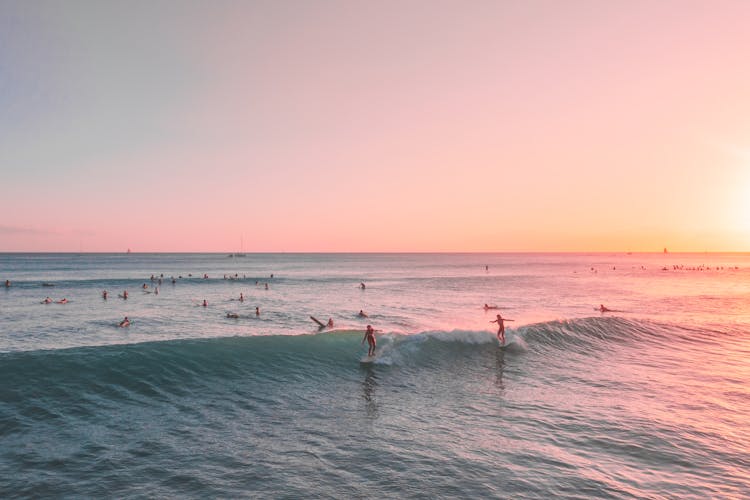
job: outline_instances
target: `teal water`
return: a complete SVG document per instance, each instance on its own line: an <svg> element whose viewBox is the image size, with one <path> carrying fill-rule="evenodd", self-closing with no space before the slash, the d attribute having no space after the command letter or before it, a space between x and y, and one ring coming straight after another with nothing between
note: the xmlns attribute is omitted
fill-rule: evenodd
<svg viewBox="0 0 750 500"><path fill-rule="evenodd" d="M254 255L233 259L218 255L12 255L0 255L0 278L12 280L11 287L0 292L0 495L4 498L62 496L102 497L444 497L537 498L541 496L623 498L743 497L750 494L750 349L747 343L750 257L743 255ZM496 304L510 318L507 349L499 349L483 303ZM377 360L363 365L362 334L367 321L379 329ZM162 273L176 276L175 286L164 281L157 296L137 288ZM318 332L308 315L336 320L334 331ZM39 304L46 295L69 298L69 304ZM114 326L126 313L134 322L127 330ZM602 303L621 312L601 314L592 309ZM131 291L129 301L113 298L121 288ZM371 315L366 321L355 316L359 308ZM112 292L107 302L99 296L104 288ZM226 319L226 312L238 312L239 320ZM206 297L210 307L195 305ZM242 291L246 301L232 300Z"/></svg>

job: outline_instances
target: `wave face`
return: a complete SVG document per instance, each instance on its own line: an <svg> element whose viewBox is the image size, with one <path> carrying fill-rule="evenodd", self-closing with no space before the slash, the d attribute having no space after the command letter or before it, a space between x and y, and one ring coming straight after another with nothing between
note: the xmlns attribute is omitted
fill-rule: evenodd
<svg viewBox="0 0 750 500"><path fill-rule="evenodd" d="M527 325L508 331L506 348L500 349L493 333L485 331L428 331L411 335L385 334L378 336L378 357L374 363L362 363L361 332L347 331L311 335L210 338L0 354L0 424L1 496L348 496L352 495L505 497L553 495L617 497L648 496L741 496L748 492L747 413L725 413L721 423L706 418L720 407L750 409L747 379L737 376L745 352L738 332L717 332L696 341L695 331L670 324L598 317ZM712 369L688 359L701 351ZM711 377L722 379L723 394L710 384Z"/></svg>

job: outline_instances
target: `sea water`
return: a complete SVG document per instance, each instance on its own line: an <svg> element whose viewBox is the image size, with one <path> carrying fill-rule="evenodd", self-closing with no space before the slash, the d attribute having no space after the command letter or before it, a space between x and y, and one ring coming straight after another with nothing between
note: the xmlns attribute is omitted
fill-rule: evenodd
<svg viewBox="0 0 750 500"><path fill-rule="evenodd" d="M0 497L402 497L529 498L550 497L662 498L748 497L750 486L750 255L739 254L249 254L245 257L205 254L0 254L0 280L12 283L0 291ZM376 361L363 365L363 334L368 323L378 330ZM500 350L493 321L498 312L507 318L506 347ZM320 331L310 317L334 321L334 328ZM132 323L127 329L116 326L127 315ZM45 296L68 304L41 304ZM594 311L602 303L614 312Z"/></svg>

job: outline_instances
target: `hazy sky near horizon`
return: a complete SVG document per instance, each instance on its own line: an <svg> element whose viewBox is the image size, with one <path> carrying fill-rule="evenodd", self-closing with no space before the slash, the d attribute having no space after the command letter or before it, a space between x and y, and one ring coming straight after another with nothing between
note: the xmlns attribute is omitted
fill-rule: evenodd
<svg viewBox="0 0 750 500"><path fill-rule="evenodd" d="M627 251L750 251L750 1L725 1L356 1L0 1L0 251L238 251L242 239L245 251Z"/></svg>

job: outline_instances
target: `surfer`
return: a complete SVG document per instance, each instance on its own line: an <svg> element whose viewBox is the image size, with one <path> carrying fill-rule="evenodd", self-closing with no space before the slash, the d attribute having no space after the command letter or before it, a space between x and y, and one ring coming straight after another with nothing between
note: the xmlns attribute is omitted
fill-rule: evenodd
<svg viewBox="0 0 750 500"><path fill-rule="evenodd" d="M6 279L5 283L5 287L8 288L10 288L11 284L10 280L8 280Z"/></svg>
<svg viewBox="0 0 750 500"><path fill-rule="evenodd" d="M239 317L240 316L236 313L231 312L227 312L226 315L227 319L228 318L238 319Z"/></svg>
<svg viewBox="0 0 750 500"><path fill-rule="evenodd" d="M485 303L483 307L485 309L483 310L498 309L498 307L496 306L489 306L489 305Z"/></svg>
<svg viewBox="0 0 750 500"><path fill-rule="evenodd" d="M120 294L120 297L123 299L127 299L128 297L128 293L126 289L121 296Z"/></svg>
<svg viewBox="0 0 750 500"><path fill-rule="evenodd" d="M368 356L374 356L375 352L376 345L375 332L371 325L367 325L366 331L363 339L361 344L364 344L365 340L368 342Z"/></svg>
<svg viewBox="0 0 750 500"><path fill-rule="evenodd" d="M208 303L207 305L207 301L208 300L204 299L202 305L203 307L207 307Z"/></svg>
<svg viewBox="0 0 750 500"><path fill-rule="evenodd" d="M515 320L503 318L500 314L496 314L496 320L489 321L492 323L498 323L498 328L497 337L501 344L501 345L505 345L505 330L504 321L513 321Z"/></svg>
<svg viewBox="0 0 750 500"><path fill-rule="evenodd" d="M60 299L62 300L57 301L58 304L65 304L69 301L65 298Z"/></svg>
<svg viewBox="0 0 750 500"><path fill-rule="evenodd" d="M611 312L611 310L606 307L602 304L600 304L600 308L599 306L598 310L603 313L606 312Z"/></svg>
<svg viewBox="0 0 750 500"><path fill-rule="evenodd" d="M257 306L256 305L255 311L256 317L259 317L260 315L259 307Z"/></svg>
<svg viewBox="0 0 750 500"><path fill-rule="evenodd" d="M239 297L239 301L242 302L244 302L244 297L242 292L241 292Z"/></svg>
<svg viewBox="0 0 750 500"><path fill-rule="evenodd" d="M329 319L326 325L328 328L332 328L334 327L334 323L332 319L333 318L329 318Z"/></svg>
<svg viewBox="0 0 750 500"><path fill-rule="evenodd" d="M368 315L362 310L360 310L358 314L358 316L364 318L368 318Z"/></svg>
<svg viewBox="0 0 750 500"><path fill-rule="evenodd" d="M130 322L127 316L125 316L123 320L119 323L119 327L128 327L130 324Z"/></svg>
<svg viewBox="0 0 750 500"><path fill-rule="evenodd" d="M41 302L44 304L49 304L53 302L51 298L48 296Z"/></svg>
<svg viewBox="0 0 750 500"><path fill-rule="evenodd" d="M107 301L108 293L105 289L102 293L102 297L105 301L106 299Z"/></svg>

